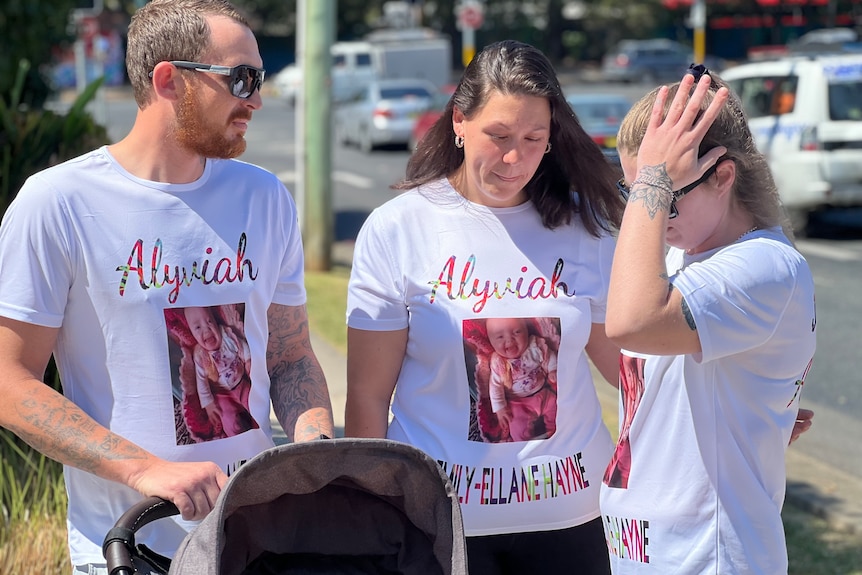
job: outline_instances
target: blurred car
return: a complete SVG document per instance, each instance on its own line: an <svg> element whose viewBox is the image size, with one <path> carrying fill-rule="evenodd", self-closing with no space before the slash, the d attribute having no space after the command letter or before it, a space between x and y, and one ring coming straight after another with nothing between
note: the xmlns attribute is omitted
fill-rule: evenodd
<svg viewBox="0 0 862 575"><path fill-rule="evenodd" d="M336 53L333 57L333 67L331 71L331 95L333 103L338 104L351 98L376 76L376 71L369 65L349 67L343 64L344 56ZM284 100L291 106L295 105L303 86L303 70L295 64L290 64L266 80L266 85L276 97Z"/></svg>
<svg viewBox="0 0 862 575"><path fill-rule="evenodd" d="M862 53L835 53L817 55L793 56L767 61L741 64L725 70L722 76L739 97L757 146L768 160L783 203L798 236L806 232L810 213L823 208L857 208L862 206Z"/></svg>
<svg viewBox="0 0 862 575"><path fill-rule="evenodd" d="M418 117L429 108L437 91L433 83L420 79L388 79L373 81L355 97L336 108L334 119L336 140L344 145L356 144L362 152L368 152L378 146L389 145L407 146L415 123Z"/></svg>
<svg viewBox="0 0 862 575"><path fill-rule="evenodd" d="M619 157L616 149L617 135L621 122L629 110L632 104L626 97L617 94L599 93L590 94L582 93L569 93L566 98L584 129L610 160L617 162Z"/></svg>
<svg viewBox="0 0 862 575"><path fill-rule="evenodd" d="M429 108L418 117L414 125L408 144L409 150L415 150L419 142L442 114L456 88L455 84L447 84L441 88L433 98Z"/></svg>
<svg viewBox="0 0 862 575"><path fill-rule="evenodd" d="M859 37L857 32L851 28L822 28L810 31L802 35L794 41L789 42L787 46L789 52L794 53L803 53L819 51L828 51L843 50L846 46L855 44L859 42Z"/></svg>
<svg viewBox="0 0 862 575"><path fill-rule="evenodd" d="M297 98L298 91L301 89L303 77L301 68L295 64L291 64L286 66L276 73L270 78L268 78L265 85L278 97L286 100L290 105L294 105Z"/></svg>
<svg viewBox="0 0 862 575"><path fill-rule="evenodd" d="M650 39L648 40L623 40L603 57L601 70L604 79L608 81L637 82L652 84L679 80L692 62L692 48L668 39ZM721 59L707 55L703 64L712 71L719 72L726 66Z"/></svg>
<svg viewBox="0 0 862 575"><path fill-rule="evenodd" d="M612 50L605 55L602 61L602 74L606 80L611 81L656 83L681 77L690 63L691 57L691 49L667 39L653 39L649 40L623 40Z"/></svg>

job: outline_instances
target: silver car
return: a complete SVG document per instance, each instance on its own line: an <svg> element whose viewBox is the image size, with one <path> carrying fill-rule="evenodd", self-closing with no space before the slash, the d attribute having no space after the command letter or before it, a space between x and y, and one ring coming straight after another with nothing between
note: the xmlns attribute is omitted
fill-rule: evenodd
<svg viewBox="0 0 862 575"><path fill-rule="evenodd" d="M434 85L422 79L385 79L373 81L354 98L337 107L334 117L335 137L343 145L355 144L364 152L369 152L376 147L386 145L407 147L416 118L432 105L432 100L437 91Z"/></svg>

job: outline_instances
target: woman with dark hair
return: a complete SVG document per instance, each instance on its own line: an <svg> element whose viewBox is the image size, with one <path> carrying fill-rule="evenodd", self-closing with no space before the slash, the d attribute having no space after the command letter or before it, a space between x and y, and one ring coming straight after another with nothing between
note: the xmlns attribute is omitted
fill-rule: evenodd
<svg viewBox="0 0 862 575"><path fill-rule="evenodd" d="M603 423L588 358L608 381L617 382L619 352L605 336L604 317L615 230L624 208L614 185L619 175L583 129L565 99L550 61L538 50L521 42L503 41L484 48L469 65L444 112L410 158L405 179L393 187L405 192L373 211L357 238L348 296L348 384L345 435L385 437L417 446L439 461L458 491L464 520L470 573L561 573L608 574L609 565L597 500L603 472L612 454L612 441ZM532 323L554 326L548 333L558 338L555 392L542 396L542 412L556 418L542 423L555 431L507 441L486 441L478 430L505 427L488 408L490 368L475 355L475 322L491 318L530 318ZM511 367L528 374L528 365Z"/></svg>

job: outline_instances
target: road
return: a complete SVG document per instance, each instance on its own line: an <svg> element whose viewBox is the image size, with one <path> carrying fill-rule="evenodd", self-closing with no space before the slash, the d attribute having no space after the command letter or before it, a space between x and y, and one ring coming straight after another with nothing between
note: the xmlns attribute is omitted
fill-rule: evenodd
<svg viewBox="0 0 862 575"><path fill-rule="evenodd" d="M815 279L817 293L818 349L804 388L802 405L816 410L815 425L792 449L853 477L862 477L862 336L858 325L862 314L862 298L856 297L862 285L862 209L851 212L826 213L818 215L808 237L799 240L797 245L811 266ZM369 211L397 194L388 187L403 176L408 154L406 150L382 150L367 154L334 144L332 202L335 213L335 239L338 244L350 244ZM256 112L247 136L249 144L243 159L272 171L296 194L296 161L295 110L276 98L268 98L263 109ZM106 98L103 114L113 140L119 139L131 126L134 116L134 103L128 98ZM584 88L591 91L624 91L633 99L645 92L643 87L625 87L590 84Z"/></svg>

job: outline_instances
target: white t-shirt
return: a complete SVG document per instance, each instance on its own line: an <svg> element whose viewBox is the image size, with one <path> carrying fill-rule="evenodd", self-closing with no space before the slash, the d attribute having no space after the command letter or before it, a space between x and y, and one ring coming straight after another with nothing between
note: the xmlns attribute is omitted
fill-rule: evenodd
<svg viewBox="0 0 862 575"><path fill-rule="evenodd" d="M54 352L66 395L99 423L161 457L174 461L214 461L230 474L244 461L271 446L269 383L265 355L268 334L266 313L270 303L301 306L305 301L302 246L293 198L275 176L257 167L238 161L208 160L201 178L189 184L167 184L142 180L126 172L104 147L35 175L25 183L0 225L0 315L17 320L60 329ZM222 314L244 337L251 351L251 388L244 421L249 431L225 439L207 438L199 426L203 420L195 393L194 366L187 348L194 341L183 327L182 307L217 306L232 313ZM142 497L133 490L68 466L63 470L69 497L68 527L72 563L104 562L101 550L102 539L122 513ZM140 532L137 540L170 557L191 525L179 519L155 521Z"/></svg>
<svg viewBox="0 0 862 575"><path fill-rule="evenodd" d="M604 323L607 290L614 240L607 235L597 239L584 231L577 219L552 231L542 225L540 216L530 202L512 208L491 208L467 202L444 179L394 198L370 214L357 239L348 295L348 326L362 330L383 331L409 328L406 353L395 390L388 438L414 445L438 460L453 482L461 502L466 534L471 536L558 529L578 525L598 517L598 495L602 474L613 447L605 427L584 349L593 323ZM485 317L525 318L533 335L540 335L558 349L556 395L530 423L541 427L547 419L556 424L546 440L507 441L506 431L496 424L487 391L490 350L482 325Z"/></svg>
<svg viewBox="0 0 862 575"><path fill-rule="evenodd" d="M787 573L787 558L781 515L785 489L785 453L798 409L799 393L815 351L814 279L805 261L777 228L747 235L745 240L692 258L679 249L671 249L666 260L673 285L684 297L695 321L702 348L700 356L652 356L624 352L621 373L621 438L628 437L628 447L621 441L613 460L619 462L609 475L616 486L602 485L601 506L614 574L710 573L718 575Z"/></svg>

